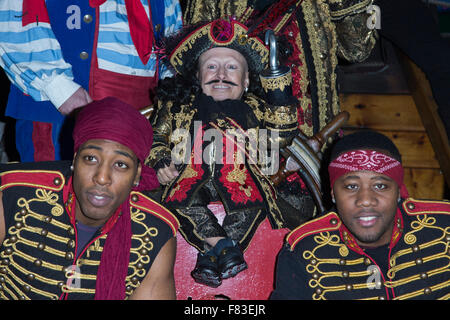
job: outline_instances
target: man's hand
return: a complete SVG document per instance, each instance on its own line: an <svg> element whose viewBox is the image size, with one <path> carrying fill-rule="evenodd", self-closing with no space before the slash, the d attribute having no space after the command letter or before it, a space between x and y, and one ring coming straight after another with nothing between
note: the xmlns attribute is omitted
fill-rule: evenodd
<svg viewBox="0 0 450 320"><path fill-rule="evenodd" d="M173 162L171 162L169 167L165 166L167 167L162 168L157 171L157 176L158 180L161 185L165 185L172 181L174 179L179 175L179 173L175 167L175 166Z"/></svg>
<svg viewBox="0 0 450 320"><path fill-rule="evenodd" d="M89 103L93 101L89 94L84 88L81 87L61 105L59 109L58 109L61 114L65 115L69 115L72 111L76 109L84 106Z"/></svg>

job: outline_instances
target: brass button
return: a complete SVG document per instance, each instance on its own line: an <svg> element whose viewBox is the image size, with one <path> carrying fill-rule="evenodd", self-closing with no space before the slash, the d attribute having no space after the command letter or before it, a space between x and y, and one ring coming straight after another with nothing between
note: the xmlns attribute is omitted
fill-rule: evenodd
<svg viewBox="0 0 450 320"><path fill-rule="evenodd" d="M353 289L353 285L349 284L346 285L346 290L349 291L351 291Z"/></svg>
<svg viewBox="0 0 450 320"><path fill-rule="evenodd" d="M85 14L87 15L84 15L83 20L85 23L90 23L94 20L93 19L92 15L88 14Z"/></svg>
<svg viewBox="0 0 450 320"><path fill-rule="evenodd" d="M369 258L365 258L364 260L364 264L368 266L369 265L371 264L371 260Z"/></svg>
<svg viewBox="0 0 450 320"><path fill-rule="evenodd" d="M68 252L65 254L65 258L68 260L72 260L74 255L73 254L72 252Z"/></svg>
<svg viewBox="0 0 450 320"><path fill-rule="evenodd" d="M43 250L47 247L46 246L44 243L40 242L41 243L38 243L37 247L39 250Z"/></svg>
<svg viewBox="0 0 450 320"><path fill-rule="evenodd" d="M62 181L61 178L57 177L55 178L54 178L53 182L55 186L57 186L61 185Z"/></svg>
<svg viewBox="0 0 450 320"><path fill-rule="evenodd" d="M424 294L428 295L429 294L432 292L431 288L428 287L424 289Z"/></svg>
<svg viewBox="0 0 450 320"><path fill-rule="evenodd" d="M319 273L315 272L312 274L312 278L316 280L319 279L320 276Z"/></svg>
<svg viewBox="0 0 450 320"><path fill-rule="evenodd" d="M138 195L134 194L133 194L131 198L132 201L134 202L138 202L139 200L139 199Z"/></svg>
<svg viewBox="0 0 450 320"><path fill-rule="evenodd" d="M89 58L89 54L87 52L83 51L82 51L79 56L81 56L79 57L83 60L85 60Z"/></svg>
<svg viewBox="0 0 450 320"><path fill-rule="evenodd" d="M38 267L40 267L42 264L42 260L38 259L37 258L34 262L34 265Z"/></svg>
<svg viewBox="0 0 450 320"><path fill-rule="evenodd" d="M48 232L47 230L43 229L40 231L40 234L43 236L47 236Z"/></svg>
<svg viewBox="0 0 450 320"><path fill-rule="evenodd" d="M349 272L347 271L343 271L342 273L342 277L347 278L349 277Z"/></svg>
<svg viewBox="0 0 450 320"><path fill-rule="evenodd" d="M336 218L334 218L330 220L330 224L334 226L337 225L338 221Z"/></svg>
<svg viewBox="0 0 450 320"><path fill-rule="evenodd" d="M48 216L44 218L44 222L49 223L52 221L52 217Z"/></svg>
<svg viewBox="0 0 450 320"><path fill-rule="evenodd" d="M423 260L420 258L419 258L415 260L415 262L418 266L419 265L423 263Z"/></svg>
<svg viewBox="0 0 450 320"><path fill-rule="evenodd" d="M346 260L344 259L339 259L339 264L342 265L346 265Z"/></svg>
<svg viewBox="0 0 450 320"><path fill-rule="evenodd" d="M425 272L424 272L420 274L421 279L427 279L428 278L428 274Z"/></svg>
<svg viewBox="0 0 450 320"><path fill-rule="evenodd" d="M73 248L75 248L75 243L76 245L75 240L72 239L67 242L68 247Z"/></svg>
<svg viewBox="0 0 450 320"><path fill-rule="evenodd" d="M415 208L415 204L410 202L410 203L407 204L407 208L411 210L414 210Z"/></svg>
<svg viewBox="0 0 450 320"><path fill-rule="evenodd" d="M70 235L74 235L75 233L75 231L73 227L69 227L67 230Z"/></svg>
<svg viewBox="0 0 450 320"><path fill-rule="evenodd" d="M420 249L418 245L414 245L412 248L413 252L418 252Z"/></svg>
<svg viewBox="0 0 450 320"><path fill-rule="evenodd" d="M20 211L20 213L23 217L24 216L28 214L28 210L27 212L26 208L22 208Z"/></svg>
<svg viewBox="0 0 450 320"><path fill-rule="evenodd" d="M322 294L322 289L321 288L317 288L315 291L316 294L318 295Z"/></svg>
<svg viewBox="0 0 450 320"><path fill-rule="evenodd" d="M158 32L161 30L161 24L156 24L155 27L155 31Z"/></svg>

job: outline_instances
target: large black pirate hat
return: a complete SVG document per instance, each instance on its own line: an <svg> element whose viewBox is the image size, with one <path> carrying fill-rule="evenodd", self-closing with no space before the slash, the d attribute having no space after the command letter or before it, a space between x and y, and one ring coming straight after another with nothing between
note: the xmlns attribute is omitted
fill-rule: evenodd
<svg viewBox="0 0 450 320"><path fill-rule="evenodd" d="M255 36L249 37L247 33L248 29L244 24L232 19L219 19L211 22L200 23L184 29L172 38L166 45L166 50L171 66L179 73L185 75L196 69L200 55L211 48L222 47L233 49L241 53L246 58L250 73L254 72L258 74L267 67L269 56L269 50L262 40ZM176 46L172 45L176 42Z"/></svg>

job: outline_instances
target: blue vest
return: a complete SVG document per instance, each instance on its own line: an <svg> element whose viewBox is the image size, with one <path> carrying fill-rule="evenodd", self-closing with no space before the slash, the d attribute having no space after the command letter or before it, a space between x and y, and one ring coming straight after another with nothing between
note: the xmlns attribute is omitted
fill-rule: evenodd
<svg viewBox="0 0 450 320"><path fill-rule="evenodd" d="M48 13L55 36L60 43L65 61L71 64L75 82L79 84L88 91L92 52L93 48L96 23L96 12L95 8L90 7L88 0L79 1L73 0L47 0L46 3ZM5 115L17 119L28 120L40 122L63 123L64 117L55 107L51 102L47 101L39 102L24 94L15 85L11 85L8 101L6 109ZM152 18L154 29L161 30L155 35L158 40L164 28L164 3L160 0L151 0ZM79 54L84 51L88 54L88 58L83 60ZM158 23L162 28L154 28ZM85 19L89 14L90 18Z"/></svg>

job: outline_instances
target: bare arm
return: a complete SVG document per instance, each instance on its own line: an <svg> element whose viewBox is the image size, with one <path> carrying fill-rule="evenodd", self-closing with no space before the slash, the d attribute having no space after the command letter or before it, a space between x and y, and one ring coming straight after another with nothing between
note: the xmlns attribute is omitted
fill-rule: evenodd
<svg viewBox="0 0 450 320"><path fill-rule="evenodd" d="M176 254L176 238L170 238L162 248L158 254L149 271L139 287L134 292L130 297L130 300L171 300L176 298L174 275L174 266Z"/></svg>

